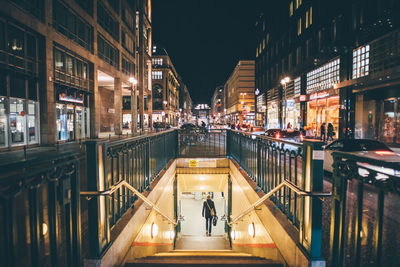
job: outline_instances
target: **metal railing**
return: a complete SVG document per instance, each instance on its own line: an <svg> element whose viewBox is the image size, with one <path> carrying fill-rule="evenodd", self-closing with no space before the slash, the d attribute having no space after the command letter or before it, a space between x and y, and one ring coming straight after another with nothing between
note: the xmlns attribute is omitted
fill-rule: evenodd
<svg viewBox="0 0 400 267"><path fill-rule="evenodd" d="M291 190L292 190L299 196L321 197L329 197L333 194L329 192L311 192L303 190L299 188L295 185L287 181L284 181L281 183L262 197L255 202L248 208L232 219L228 222L227 222L230 226L234 224L238 221L261 205L283 187L287 187Z"/></svg>
<svg viewBox="0 0 400 267"><path fill-rule="evenodd" d="M214 157L212 158L221 157L226 157L226 145L227 131L225 130L216 129L208 130L204 128L194 128L196 129L184 130L178 130L179 147L178 149L179 153L179 157Z"/></svg>
<svg viewBox="0 0 400 267"><path fill-rule="evenodd" d="M175 226L178 224L178 221L172 220L169 216L165 214L151 201L137 190L135 188L125 181L120 181L109 189L108 190L96 192L97 191L83 191L79 194L82 196L86 196L90 200L91 197L98 196L112 196L114 192L115 192L121 188L124 187L131 191L133 194L137 196L153 210L156 212L168 221Z"/></svg>
<svg viewBox="0 0 400 267"><path fill-rule="evenodd" d="M249 212L254 209L254 205L258 205L269 198L274 204L298 230L300 243L309 254L311 261L318 261L322 260L321 253L322 201L320 197L311 197L312 195L327 196L323 191L323 155L322 142L314 140L306 140L301 143L292 142L263 136L257 136L241 132L228 130L227 135L227 155L235 160L239 165L257 185L257 191L262 190L267 194L245 212Z"/></svg>
<svg viewBox="0 0 400 267"><path fill-rule="evenodd" d="M88 216L90 243L90 256L96 258L100 256L110 243L110 231L117 223L122 216L133 206L138 195L133 193L130 189L136 188L138 193L149 190L150 184L163 168L165 168L170 160L177 157L177 131L172 130L159 133L113 141L107 140L96 140L87 142L87 167L88 191L95 192L110 192L110 197L106 197L102 195L95 196L88 201ZM123 186L111 191L113 186L124 180L129 187Z"/></svg>
<svg viewBox="0 0 400 267"><path fill-rule="evenodd" d="M330 231L329 258L328 266L397 266L400 253L400 244L398 234L398 226L400 219L398 215L398 208L400 201L400 162L386 162L377 159L379 155L374 158L363 157L354 153L332 152L334 158L332 184L333 197L330 209L331 213Z"/></svg>
<svg viewBox="0 0 400 267"><path fill-rule="evenodd" d="M10 164L2 164L0 175L0 256L3 266L13 267L22 266L81 266L81 220L79 191L80 191L80 152L58 152L52 149L28 160L10 160Z"/></svg>
<svg viewBox="0 0 400 267"><path fill-rule="evenodd" d="M268 193L285 180L296 186L304 186L303 169L304 149L302 143L280 140L264 136L253 136L250 134L234 131L229 131L228 138L229 155L239 163L239 164L257 184L260 190ZM271 198L274 203L288 218L296 227L299 227L299 219L300 205L297 192L288 187L277 191Z"/></svg>

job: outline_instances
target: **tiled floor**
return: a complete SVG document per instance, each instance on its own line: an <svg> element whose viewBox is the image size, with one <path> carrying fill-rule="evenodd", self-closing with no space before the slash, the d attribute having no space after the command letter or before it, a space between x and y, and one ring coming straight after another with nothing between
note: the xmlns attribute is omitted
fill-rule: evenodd
<svg viewBox="0 0 400 267"><path fill-rule="evenodd" d="M205 236L205 218L202 217L202 209L205 198L197 200L191 195L183 194L181 198L182 214L185 219L182 223L181 234L185 236ZM220 236L224 235L225 231L225 222L220 220L224 213L224 200L226 200L222 198L220 191L214 194L214 201L218 217L218 221L216 226L212 228L212 236Z"/></svg>

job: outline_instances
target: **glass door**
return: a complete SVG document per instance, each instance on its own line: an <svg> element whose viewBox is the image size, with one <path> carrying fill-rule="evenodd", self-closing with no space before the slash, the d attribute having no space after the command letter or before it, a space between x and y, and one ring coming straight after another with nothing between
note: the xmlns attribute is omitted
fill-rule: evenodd
<svg viewBox="0 0 400 267"><path fill-rule="evenodd" d="M13 146L26 144L26 121L24 108L25 102L25 100L19 99L15 99L11 98L10 101L10 121L11 141Z"/></svg>
<svg viewBox="0 0 400 267"><path fill-rule="evenodd" d="M389 99L384 101L384 108L383 106L384 111L382 135L382 141L386 143L394 143L395 131L395 103L395 99Z"/></svg>
<svg viewBox="0 0 400 267"><path fill-rule="evenodd" d="M71 141L75 140L74 125L74 118L75 114L74 107L73 105L67 105L66 111L67 119L67 130L68 140Z"/></svg>
<svg viewBox="0 0 400 267"><path fill-rule="evenodd" d="M6 107L6 99L2 97L0 99L0 147L2 147L6 146L7 142L7 126Z"/></svg>
<svg viewBox="0 0 400 267"><path fill-rule="evenodd" d="M56 107L56 115L57 135L57 140L63 141L68 139L67 128L67 123L66 106L63 104L57 104Z"/></svg>

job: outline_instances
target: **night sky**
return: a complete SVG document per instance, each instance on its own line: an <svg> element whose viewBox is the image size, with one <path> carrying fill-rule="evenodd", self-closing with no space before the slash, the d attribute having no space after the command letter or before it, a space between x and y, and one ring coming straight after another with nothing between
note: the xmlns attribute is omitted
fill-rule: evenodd
<svg viewBox="0 0 400 267"><path fill-rule="evenodd" d="M244 59L255 59L255 23L261 11L261 7L269 0L152 0L153 43L165 47L176 69L187 86L194 103L210 103L212 95L216 86L224 84L232 72L238 61Z"/></svg>

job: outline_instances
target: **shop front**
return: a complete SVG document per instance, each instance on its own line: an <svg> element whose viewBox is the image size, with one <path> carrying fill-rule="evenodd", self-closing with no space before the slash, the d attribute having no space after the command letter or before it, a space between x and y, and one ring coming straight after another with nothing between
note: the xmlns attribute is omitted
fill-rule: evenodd
<svg viewBox="0 0 400 267"><path fill-rule="evenodd" d="M274 89L270 89L267 93L267 129L272 129L281 128L280 121L280 114L279 109L280 111L279 104L280 106L279 99L279 92L277 88L272 88Z"/></svg>
<svg viewBox="0 0 400 267"><path fill-rule="evenodd" d="M56 136L57 141L73 141L83 139L90 137L90 110L88 105L89 101L89 94L75 89L57 85L55 89L57 93L56 104L56 125L57 129Z"/></svg>
<svg viewBox="0 0 400 267"><path fill-rule="evenodd" d="M333 89L314 93L308 95L307 110L307 136L321 137L321 125L325 122L325 132L327 132L328 123L332 123L335 135L333 138L337 138L339 127L339 111L340 107L338 91L337 89Z"/></svg>
<svg viewBox="0 0 400 267"><path fill-rule="evenodd" d="M34 79L28 79L23 76L17 75L9 75L10 79L9 90L7 90L7 86L4 82L0 89L0 148L12 147L25 145L38 144L39 142L39 111L38 92L37 81ZM5 80L6 75L0 77Z"/></svg>
<svg viewBox="0 0 400 267"><path fill-rule="evenodd" d="M390 87L388 88L380 88L375 90L362 92L356 94L355 113L355 138L363 138L379 140L389 145L400 145L400 89L395 87Z"/></svg>

